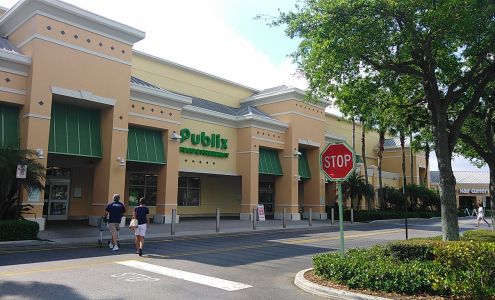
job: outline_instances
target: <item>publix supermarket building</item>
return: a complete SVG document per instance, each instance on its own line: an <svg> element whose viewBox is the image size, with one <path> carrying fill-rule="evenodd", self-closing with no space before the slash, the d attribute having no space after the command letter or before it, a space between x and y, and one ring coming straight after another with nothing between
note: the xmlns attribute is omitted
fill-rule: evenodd
<svg viewBox="0 0 495 300"><path fill-rule="evenodd" d="M253 209L263 203L267 217L281 219L285 208L288 218L295 220L308 217L310 208L314 219L326 219L325 206L335 203L335 184L326 181L319 165L320 153L327 143L345 141L352 146L352 125L342 118L325 112L326 104L316 105L303 102L304 91L286 86L258 90L151 55L133 50L133 45L146 37L144 32L57 0L22 0L11 8L0 12L0 146L36 150L39 161L47 167L45 190L28 193L23 190L22 201L34 205L33 213L24 216L38 222L44 228L46 220L86 220L95 225L113 193L120 193L129 212L142 195L147 199L154 222L170 223L173 208L181 218L213 216L217 207L223 215L251 219ZM398 142L391 138L386 145L383 163L384 184L399 187L401 181L400 168L401 155ZM369 181L378 187L377 154L378 135L368 132L366 155L357 159L367 160ZM413 155L412 178L407 161L407 182L413 179L417 184L426 171L422 152ZM356 138L355 149L361 149L360 138ZM364 175L364 170L360 162L357 170ZM361 129L357 124L356 135L360 135Z"/></svg>

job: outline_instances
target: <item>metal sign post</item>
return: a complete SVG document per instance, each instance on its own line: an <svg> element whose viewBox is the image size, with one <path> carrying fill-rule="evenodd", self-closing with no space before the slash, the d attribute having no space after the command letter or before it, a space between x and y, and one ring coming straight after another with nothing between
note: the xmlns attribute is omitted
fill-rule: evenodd
<svg viewBox="0 0 495 300"><path fill-rule="evenodd" d="M338 191L339 219L340 243L340 248L341 256L345 257L344 238L344 228L343 219L344 215L343 210L343 198L342 183L351 175L355 168L355 154L353 149L345 143L339 143L337 144L328 144L322 152L320 156L321 170L325 173L326 177L332 181L336 182ZM332 219L333 217L333 210L332 212Z"/></svg>
<svg viewBox="0 0 495 300"><path fill-rule="evenodd" d="M344 233L343 214L343 206L342 187L342 181L338 181L337 183L338 187L338 195L339 215L339 221L340 241L340 247L341 255L343 258L345 254L344 243Z"/></svg>

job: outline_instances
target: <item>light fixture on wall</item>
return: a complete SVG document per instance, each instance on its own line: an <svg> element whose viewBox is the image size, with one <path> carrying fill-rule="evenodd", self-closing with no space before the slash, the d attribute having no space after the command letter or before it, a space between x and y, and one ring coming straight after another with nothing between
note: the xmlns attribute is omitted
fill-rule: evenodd
<svg viewBox="0 0 495 300"><path fill-rule="evenodd" d="M119 156L118 158L117 156L117 161L118 161L120 166L125 166L125 159L123 157Z"/></svg>
<svg viewBox="0 0 495 300"><path fill-rule="evenodd" d="M294 149L293 154L295 156L300 156L303 154L300 152L296 149Z"/></svg>
<svg viewBox="0 0 495 300"><path fill-rule="evenodd" d="M170 139L175 141L179 141L181 140L181 136L178 134L179 133L173 132L170 137Z"/></svg>
<svg viewBox="0 0 495 300"><path fill-rule="evenodd" d="M39 148L35 150L36 154L38 159L43 159L45 158L43 149L41 148Z"/></svg>
<svg viewBox="0 0 495 300"><path fill-rule="evenodd" d="M295 175L295 178L298 180L296 181L301 181L301 176L299 175Z"/></svg>

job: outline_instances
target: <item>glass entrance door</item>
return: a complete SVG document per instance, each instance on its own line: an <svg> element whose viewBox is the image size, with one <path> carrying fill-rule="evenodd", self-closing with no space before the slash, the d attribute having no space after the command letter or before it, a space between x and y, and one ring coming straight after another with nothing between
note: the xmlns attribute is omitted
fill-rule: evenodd
<svg viewBox="0 0 495 300"><path fill-rule="evenodd" d="M66 220L68 216L69 185L69 181L51 181L49 188L48 211L48 220Z"/></svg>

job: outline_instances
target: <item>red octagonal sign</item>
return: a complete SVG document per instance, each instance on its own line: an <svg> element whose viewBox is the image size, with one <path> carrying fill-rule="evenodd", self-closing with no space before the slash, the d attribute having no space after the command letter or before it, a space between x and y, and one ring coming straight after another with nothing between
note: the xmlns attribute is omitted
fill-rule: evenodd
<svg viewBox="0 0 495 300"><path fill-rule="evenodd" d="M328 144L321 154L321 167L324 173L332 180L345 180L353 171L355 167L355 156L354 152L351 147L344 143L340 143L338 144Z"/></svg>

